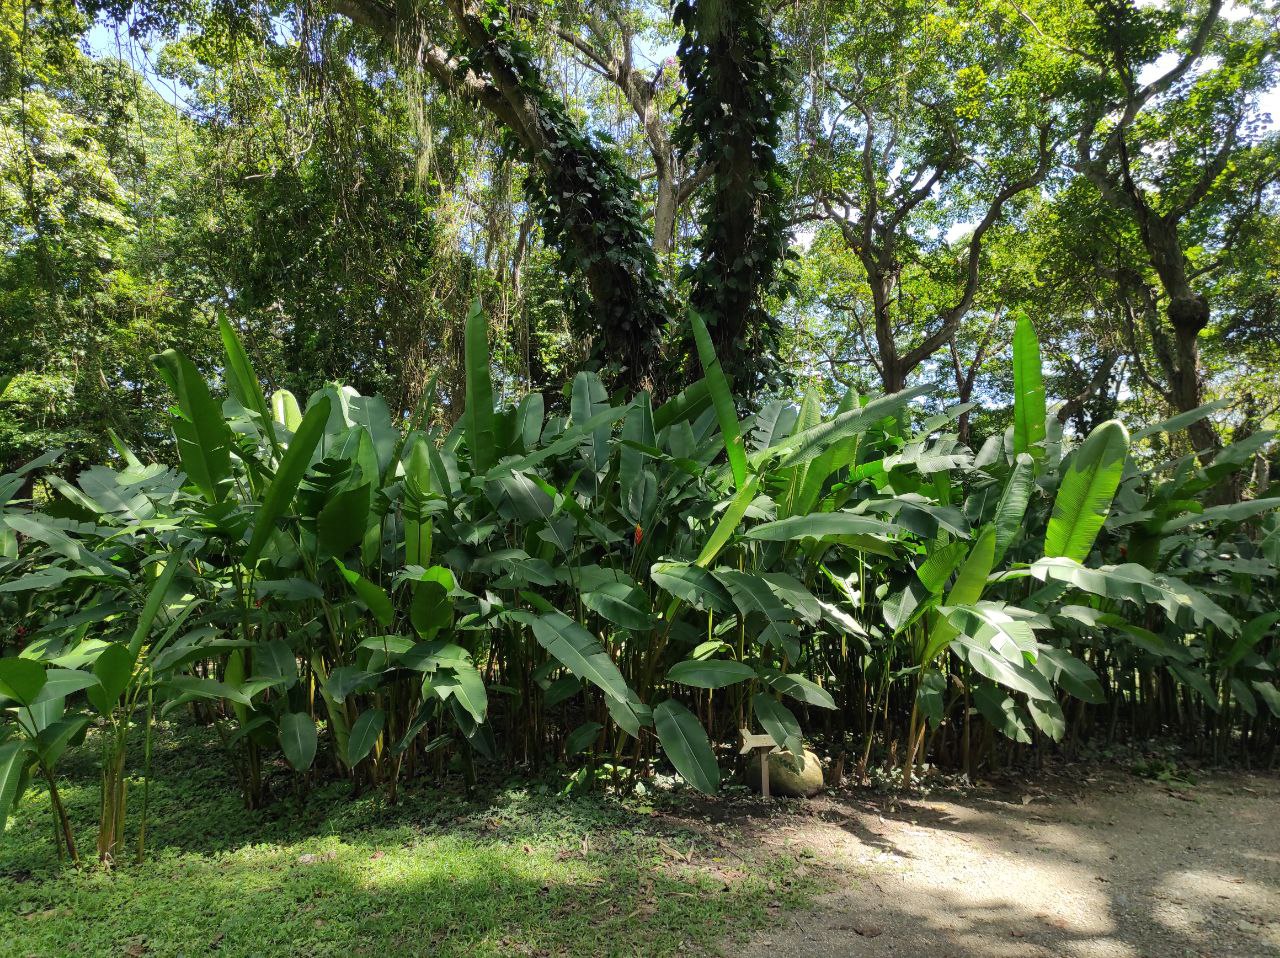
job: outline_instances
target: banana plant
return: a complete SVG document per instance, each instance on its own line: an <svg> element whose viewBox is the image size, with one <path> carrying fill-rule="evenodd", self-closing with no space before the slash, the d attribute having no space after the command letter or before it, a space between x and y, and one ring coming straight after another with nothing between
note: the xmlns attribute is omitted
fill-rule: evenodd
<svg viewBox="0 0 1280 958"><path fill-rule="evenodd" d="M1068 437L1048 413L1034 327L1024 316L1015 323L1013 424L970 452L950 430L965 406L936 411L924 385L885 397L847 392L828 404L816 387L741 415L700 316L689 317L704 377L668 401L611 395L594 372L578 372L561 396L501 395L490 362L487 318L477 304L464 320L465 408L454 424L442 422L430 386L412 414L394 415L381 400L332 383L303 398L261 385L231 323L219 323L225 354L217 389L175 351L155 358L176 403L170 417L180 470L142 462L120 443L117 464L63 479L44 461L0 481L5 503L38 474L49 492L44 505L6 504L0 529L0 592L24 626L19 657L0 658L2 808L33 778L44 778L66 848L75 841L56 798L56 761L92 720L104 770L99 854L116 861L124 848L124 745L139 725L149 739L154 717L184 710L219 730L251 807L269 800L273 788L335 774L395 797L402 779L460 768L471 783L477 762L569 763L578 782L640 777L663 760L695 788L714 793L724 777L716 751L741 725L761 726L782 749L803 756L806 730L863 736L863 769L881 740L909 785L928 757L961 739L965 767L975 769L972 729L1022 742L1062 738L1100 702L1137 703L1126 682L1173 681L1189 703L1220 717L1216 732L1255 734L1275 710L1277 651L1270 582L1280 558L1280 532L1269 496L1241 504L1203 505L1259 446L1251 439L1210 464L1153 465L1118 422Z"/></svg>

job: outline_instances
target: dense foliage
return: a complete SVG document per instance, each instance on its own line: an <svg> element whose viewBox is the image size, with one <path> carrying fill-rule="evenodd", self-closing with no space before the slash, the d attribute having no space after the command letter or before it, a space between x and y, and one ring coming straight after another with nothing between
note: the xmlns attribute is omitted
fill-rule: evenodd
<svg viewBox="0 0 1280 958"><path fill-rule="evenodd" d="M172 394L177 464L143 463L121 442L117 464L92 466L70 482L49 471L55 452L4 478L3 597L19 641L0 665L8 737L0 746L0 792L6 810L34 776L45 779L62 842L74 858L78 846L56 788L58 760L84 740L100 749L102 800L96 852L108 862L124 855L129 810L139 806L138 853L145 847L146 795L128 800L127 742L136 734L149 741L155 717L183 708L215 727L251 808L280 786L266 770L279 753L299 778L336 773L395 796L403 778L439 775L455 757L470 779L475 760L517 765L568 761L580 781L635 781L667 763L698 790L718 791L725 749L736 729L762 727L780 747L800 755L805 733L825 732L836 755L851 753L861 775L881 757L908 783L935 762L976 773L1023 745L1133 730L1173 732L1216 754L1274 752L1280 732L1273 581L1280 558L1279 498L1203 507L1199 502L1250 462L1265 433L1222 451L1207 469L1190 457L1152 462L1115 420L1072 442L1047 413L1038 342L1025 317L1015 333L1013 425L972 453L947 431L962 408L931 416L919 403L928 386L869 399L850 391L827 413L811 391L798 406L775 400L741 421L703 321L690 315L705 376L669 401L610 399L594 372L574 377L566 414L548 414L541 393L497 401L486 318L477 303L466 320L466 410L451 430L430 425L431 389L414 415L397 423L383 400L330 384L301 404L284 389L266 396L231 324L222 322L221 400L189 359L170 349L154 359ZM1143 429L1138 438L1179 431L1212 408ZM18 495L39 474L49 495L33 505Z"/></svg>

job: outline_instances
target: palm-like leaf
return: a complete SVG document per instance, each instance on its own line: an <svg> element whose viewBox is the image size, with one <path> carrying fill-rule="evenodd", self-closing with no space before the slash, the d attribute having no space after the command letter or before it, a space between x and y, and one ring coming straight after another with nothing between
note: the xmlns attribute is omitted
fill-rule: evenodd
<svg viewBox="0 0 1280 958"><path fill-rule="evenodd" d="M1125 428L1119 421L1111 420L1096 427L1070 459L1056 496L1045 539L1045 557L1064 557L1082 562L1088 555L1109 512L1113 498L1121 480L1128 451L1129 437Z"/></svg>

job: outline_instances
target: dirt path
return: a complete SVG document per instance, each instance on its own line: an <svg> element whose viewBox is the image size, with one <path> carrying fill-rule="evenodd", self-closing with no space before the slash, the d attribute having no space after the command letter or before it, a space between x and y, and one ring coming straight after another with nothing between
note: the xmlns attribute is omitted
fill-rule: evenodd
<svg viewBox="0 0 1280 958"><path fill-rule="evenodd" d="M813 913L779 917L779 925L725 951L734 958L839 958L1174 958L1178 956L1280 956L1280 778L1243 775L1202 780L1192 787L1166 786L1118 770L1083 770L1010 793L977 791L943 799L896 802L855 791L807 803L799 815L775 816L767 839L837 867L847 887L821 898Z"/></svg>

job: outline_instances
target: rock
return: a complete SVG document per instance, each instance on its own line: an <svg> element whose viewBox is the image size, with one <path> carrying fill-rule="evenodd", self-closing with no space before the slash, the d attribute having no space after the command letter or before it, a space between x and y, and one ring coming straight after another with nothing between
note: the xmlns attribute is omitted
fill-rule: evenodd
<svg viewBox="0 0 1280 958"><path fill-rule="evenodd" d="M769 778L771 795L790 797L813 797L824 787L823 768L817 755L806 748L803 753L803 762L789 752L769 752L770 774ZM760 754L758 750L749 763L746 775L747 784L755 791L760 792Z"/></svg>

